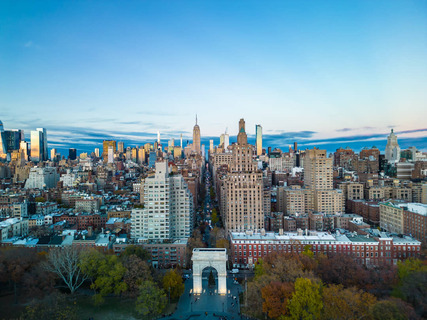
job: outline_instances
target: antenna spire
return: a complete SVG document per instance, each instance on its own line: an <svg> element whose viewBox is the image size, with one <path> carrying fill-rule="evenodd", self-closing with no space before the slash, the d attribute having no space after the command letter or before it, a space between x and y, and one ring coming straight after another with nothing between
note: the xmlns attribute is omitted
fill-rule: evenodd
<svg viewBox="0 0 427 320"><path fill-rule="evenodd" d="M197 113L196 115L196 126L197 124Z"/></svg>

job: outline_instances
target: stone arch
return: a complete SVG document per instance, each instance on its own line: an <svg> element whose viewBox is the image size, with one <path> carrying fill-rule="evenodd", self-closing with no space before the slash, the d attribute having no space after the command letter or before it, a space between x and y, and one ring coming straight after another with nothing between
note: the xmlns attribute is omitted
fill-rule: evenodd
<svg viewBox="0 0 427 320"><path fill-rule="evenodd" d="M193 294L202 294L202 273L205 268L210 267L215 268L218 274L218 294L227 294L227 286L226 281L227 273L226 269L227 253L225 248L194 248L192 257L193 267Z"/></svg>

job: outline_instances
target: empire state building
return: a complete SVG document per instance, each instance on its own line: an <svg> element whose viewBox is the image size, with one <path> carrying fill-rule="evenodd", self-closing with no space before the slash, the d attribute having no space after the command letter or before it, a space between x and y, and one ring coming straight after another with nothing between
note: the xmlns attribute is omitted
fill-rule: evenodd
<svg viewBox="0 0 427 320"><path fill-rule="evenodd" d="M200 128L198 124L197 123L197 115L196 117L196 123L193 129L193 151L194 151L199 154L201 151L201 143Z"/></svg>

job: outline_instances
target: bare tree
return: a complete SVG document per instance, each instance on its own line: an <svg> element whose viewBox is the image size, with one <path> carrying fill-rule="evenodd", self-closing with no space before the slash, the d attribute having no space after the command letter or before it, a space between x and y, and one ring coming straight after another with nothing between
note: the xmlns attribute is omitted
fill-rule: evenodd
<svg viewBox="0 0 427 320"><path fill-rule="evenodd" d="M48 258L44 266L45 270L52 272L58 275L65 283L70 290L72 295L83 283L88 277L81 271L80 264L80 255L81 251L80 249L70 246L68 247L55 249L50 251Z"/></svg>

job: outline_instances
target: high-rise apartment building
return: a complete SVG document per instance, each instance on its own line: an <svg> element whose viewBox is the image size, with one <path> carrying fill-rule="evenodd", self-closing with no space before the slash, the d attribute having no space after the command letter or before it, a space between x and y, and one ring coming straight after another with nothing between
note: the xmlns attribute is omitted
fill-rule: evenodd
<svg viewBox="0 0 427 320"><path fill-rule="evenodd" d="M200 128L198 124L197 123L197 115L196 117L196 123L193 129L193 151L195 151L197 153L201 153L201 139Z"/></svg>
<svg viewBox="0 0 427 320"><path fill-rule="evenodd" d="M394 133L392 128L391 132L387 139L387 143L385 153L385 159L390 162L398 162L400 159L400 148L397 141L397 137Z"/></svg>
<svg viewBox="0 0 427 320"><path fill-rule="evenodd" d="M306 150L304 161L304 187L312 192L312 209L314 212L318 212L334 214L339 212L343 212L344 208L344 199L342 190L333 190L333 158L328 158L325 150L321 150L314 148L315 149Z"/></svg>
<svg viewBox="0 0 427 320"><path fill-rule="evenodd" d="M262 155L262 126L260 125L256 125L256 155L258 156Z"/></svg>
<svg viewBox="0 0 427 320"><path fill-rule="evenodd" d="M99 148L95 148L94 152L96 157L99 158L100 154L99 152Z"/></svg>
<svg viewBox="0 0 427 320"><path fill-rule="evenodd" d="M328 158L326 154L326 150L320 150L316 148L312 149L306 150L305 156L304 169L304 183L305 187L316 190L321 189L332 189L333 185L333 175L332 158Z"/></svg>
<svg viewBox="0 0 427 320"><path fill-rule="evenodd" d="M166 160L163 162L157 162L155 175L147 178L143 182L143 192L140 197L143 197L144 209L136 209L132 210L132 222L131 237L143 241L157 241L162 242L171 239L188 238L191 236L193 221L193 197L181 175L169 176L169 173Z"/></svg>
<svg viewBox="0 0 427 320"><path fill-rule="evenodd" d="M227 231L260 230L264 228L264 215L263 200L264 196L262 172L257 170L257 166L253 159L253 146L247 143L247 135L245 131L245 123L242 118L239 122L239 131L237 139L237 144L232 145L232 160L230 170L222 181L221 192L221 206L224 210L225 227Z"/></svg>
<svg viewBox="0 0 427 320"><path fill-rule="evenodd" d="M44 161L48 160L47 145L47 132L45 128L38 128L34 131L31 131L31 160L35 162Z"/></svg>

